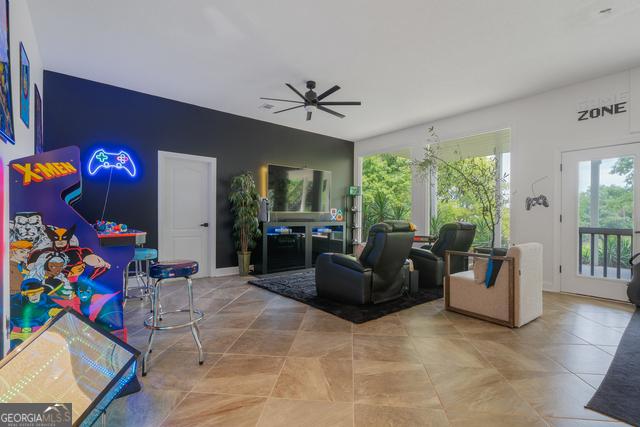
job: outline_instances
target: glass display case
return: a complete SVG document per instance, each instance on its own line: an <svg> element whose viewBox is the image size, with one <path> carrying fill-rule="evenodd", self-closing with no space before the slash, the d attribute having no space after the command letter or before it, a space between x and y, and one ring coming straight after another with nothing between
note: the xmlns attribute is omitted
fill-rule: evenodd
<svg viewBox="0 0 640 427"><path fill-rule="evenodd" d="M53 319L0 361L0 403L53 403L57 407L71 410L72 426L90 426L97 420L111 402L136 375L138 351L112 335L96 328L95 324L73 311L66 309L57 314Z"/></svg>

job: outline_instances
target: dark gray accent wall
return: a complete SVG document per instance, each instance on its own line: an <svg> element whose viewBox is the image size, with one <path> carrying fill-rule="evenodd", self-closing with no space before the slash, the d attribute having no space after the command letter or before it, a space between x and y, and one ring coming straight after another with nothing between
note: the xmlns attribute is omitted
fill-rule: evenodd
<svg viewBox="0 0 640 427"><path fill-rule="evenodd" d="M156 247L158 222L157 154L159 150L213 157L217 158L217 268L238 265L232 238L232 220L228 198L228 190L231 177L249 169L257 175L260 167L269 163L313 168L332 171L332 207L344 207L344 195L353 180L353 142L316 134L124 89L53 72L44 71L44 137L46 150L77 144L81 150L82 161L86 163L93 150L101 146L115 150L125 146L139 162L139 175L133 180L122 174L113 174L110 194L106 209L105 219L115 220L149 232L148 247ZM107 188L106 175L87 176L85 163L83 167L83 196L74 207L91 223L100 217Z"/></svg>

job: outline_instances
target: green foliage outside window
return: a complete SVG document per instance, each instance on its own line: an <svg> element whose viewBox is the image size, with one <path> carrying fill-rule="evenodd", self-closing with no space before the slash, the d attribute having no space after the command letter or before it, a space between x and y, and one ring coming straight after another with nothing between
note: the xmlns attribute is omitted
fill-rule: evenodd
<svg viewBox="0 0 640 427"><path fill-rule="evenodd" d="M613 184L609 185L600 185L598 195L599 200L598 207L598 222L596 226L600 228L633 229L633 172L634 166L632 157L621 157L612 166L609 173L624 177L624 185ZM587 187L584 191L579 193L579 223L581 227L591 227L591 187ZM632 237L622 235L620 244L621 248L620 259L623 266L628 267L627 263L632 254ZM607 240L607 266L614 266L618 264L617 253L617 237L609 236ZM583 236L581 259L582 264L588 265L591 261L591 244L590 235ZM595 265L604 265L604 235L596 235L597 254L595 258Z"/></svg>
<svg viewBox="0 0 640 427"><path fill-rule="evenodd" d="M362 185L363 209L363 239L365 239L371 226L385 220L404 220L409 221L411 217L411 190L412 172L410 159L394 154L385 153L366 157L363 161Z"/></svg>

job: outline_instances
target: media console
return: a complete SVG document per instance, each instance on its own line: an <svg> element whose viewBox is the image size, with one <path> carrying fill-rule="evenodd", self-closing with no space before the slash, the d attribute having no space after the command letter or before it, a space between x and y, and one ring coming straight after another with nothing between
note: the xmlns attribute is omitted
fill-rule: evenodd
<svg viewBox="0 0 640 427"><path fill-rule="evenodd" d="M279 221L261 223L262 237L254 252L254 266L256 274L262 274L313 267L318 254L326 252L346 253L346 222L330 221Z"/></svg>

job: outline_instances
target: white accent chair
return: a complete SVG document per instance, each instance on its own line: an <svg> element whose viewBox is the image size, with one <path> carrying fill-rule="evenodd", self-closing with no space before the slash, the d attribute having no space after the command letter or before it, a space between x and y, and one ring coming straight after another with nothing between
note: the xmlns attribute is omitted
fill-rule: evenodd
<svg viewBox="0 0 640 427"><path fill-rule="evenodd" d="M447 310L474 317L510 327L520 327L540 317L543 312L543 272L542 243L526 243L510 247L505 256L492 256L481 254L446 251L445 304ZM451 256L466 256L474 260L474 270L460 272L455 274L448 273ZM486 273L486 265L489 259L503 261L493 286L486 287L484 282L483 267Z"/></svg>

